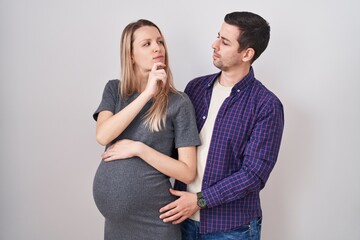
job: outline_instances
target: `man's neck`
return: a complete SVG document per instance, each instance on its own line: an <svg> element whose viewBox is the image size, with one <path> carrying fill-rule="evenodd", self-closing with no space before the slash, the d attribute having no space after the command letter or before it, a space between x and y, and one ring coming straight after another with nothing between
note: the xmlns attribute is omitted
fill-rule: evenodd
<svg viewBox="0 0 360 240"><path fill-rule="evenodd" d="M250 70L250 66L246 67L238 68L236 70L226 71L222 71L220 76L219 77L219 83L223 86L227 87L231 87L238 83L240 81L248 74Z"/></svg>

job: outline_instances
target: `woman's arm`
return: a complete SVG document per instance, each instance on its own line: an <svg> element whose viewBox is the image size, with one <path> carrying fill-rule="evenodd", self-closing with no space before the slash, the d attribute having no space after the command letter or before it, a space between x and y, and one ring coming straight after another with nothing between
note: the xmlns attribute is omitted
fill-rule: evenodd
<svg viewBox="0 0 360 240"><path fill-rule="evenodd" d="M102 158L106 161L110 161L128 158L138 156L150 165L159 171L168 176L178 180L187 184L191 183L195 179L196 175L196 146L182 147L178 148L178 160L177 160L159 152L152 148L141 142L125 139L117 142L111 146L102 154Z"/></svg>
<svg viewBox="0 0 360 240"><path fill-rule="evenodd" d="M154 95L158 90L159 86L157 81L162 81L164 84L167 80L167 76L165 71L162 67L163 63L154 63L148 77L147 83L145 88L138 97L127 106L118 113L114 114L110 111L104 111L100 112L97 119L96 134L96 140L102 145L106 145L109 143L122 133L128 126L145 105Z"/></svg>
<svg viewBox="0 0 360 240"><path fill-rule="evenodd" d="M96 139L98 143L105 146L113 140L123 132L133 120L136 116L141 110L147 102L151 99L152 95L147 92L143 92L132 102L126 107L119 112L115 114L109 111L104 111L100 112L97 119L96 132Z"/></svg>

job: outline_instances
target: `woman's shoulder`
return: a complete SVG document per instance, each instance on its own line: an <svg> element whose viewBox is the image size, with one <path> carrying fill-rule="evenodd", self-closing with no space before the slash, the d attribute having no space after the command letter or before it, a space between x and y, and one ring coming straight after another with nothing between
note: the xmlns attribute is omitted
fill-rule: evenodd
<svg viewBox="0 0 360 240"><path fill-rule="evenodd" d="M174 110L177 109L187 108L191 107L192 109L192 104L187 94L181 91L177 91L172 93L171 93L169 97L169 108L174 109Z"/></svg>
<svg viewBox="0 0 360 240"><path fill-rule="evenodd" d="M120 82L118 79L111 79L113 80L108 80L105 86L104 93L111 94L117 93L119 92Z"/></svg>
<svg viewBox="0 0 360 240"><path fill-rule="evenodd" d="M190 100L187 94L184 92L177 90L175 91L177 92L172 92L169 97L170 102L175 102L179 103L184 104L190 101Z"/></svg>
<svg viewBox="0 0 360 240"><path fill-rule="evenodd" d="M111 79L110 81L109 79L106 85L112 86L119 87L120 81L119 79Z"/></svg>

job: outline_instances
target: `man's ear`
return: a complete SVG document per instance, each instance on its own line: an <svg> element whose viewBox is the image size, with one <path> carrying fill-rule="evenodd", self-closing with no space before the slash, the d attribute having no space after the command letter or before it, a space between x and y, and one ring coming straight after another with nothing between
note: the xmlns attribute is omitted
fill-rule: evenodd
<svg viewBox="0 0 360 240"><path fill-rule="evenodd" d="M255 54L255 50L252 48L248 48L242 51L244 52L243 55L243 59L241 59L245 62L251 62L251 61L253 58Z"/></svg>

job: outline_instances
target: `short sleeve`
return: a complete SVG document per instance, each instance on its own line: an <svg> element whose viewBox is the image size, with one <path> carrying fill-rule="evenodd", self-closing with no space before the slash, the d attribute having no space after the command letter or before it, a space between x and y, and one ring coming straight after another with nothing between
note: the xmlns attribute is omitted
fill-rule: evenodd
<svg viewBox="0 0 360 240"><path fill-rule="evenodd" d="M118 102L119 96L119 80L111 80L109 81L108 81L104 89L101 102L96 111L94 112L93 117L96 122L97 120L98 114L102 111L110 111L115 114L116 103Z"/></svg>
<svg viewBox="0 0 360 240"><path fill-rule="evenodd" d="M181 93L181 95L177 99L178 103L177 110L174 117L173 121L175 137L175 148L190 146L197 146L201 144L197 127L194 108L189 98L185 93Z"/></svg>

